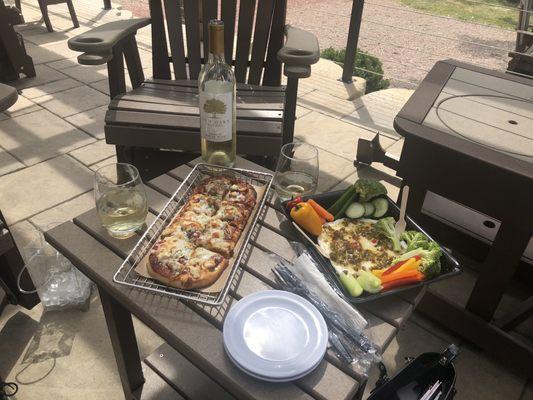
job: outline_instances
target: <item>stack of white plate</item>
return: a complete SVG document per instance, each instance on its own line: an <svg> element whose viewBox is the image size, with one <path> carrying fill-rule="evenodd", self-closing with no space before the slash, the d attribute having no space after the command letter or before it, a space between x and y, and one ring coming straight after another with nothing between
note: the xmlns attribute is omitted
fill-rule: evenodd
<svg viewBox="0 0 533 400"><path fill-rule="evenodd" d="M299 296L288 292L272 290L255 293L242 299L229 312L224 322L223 335L225 349L230 359L242 370L253 377L270 382L284 382L299 379L312 371L319 365L327 348L328 336L327 326L321 314L311 303Z"/></svg>

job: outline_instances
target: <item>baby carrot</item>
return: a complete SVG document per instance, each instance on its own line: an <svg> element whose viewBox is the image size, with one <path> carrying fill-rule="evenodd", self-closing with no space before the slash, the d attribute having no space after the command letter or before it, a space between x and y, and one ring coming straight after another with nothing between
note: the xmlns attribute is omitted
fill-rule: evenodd
<svg viewBox="0 0 533 400"><path fill-rule="evenodd" d="M310 204L320 217L324 218L325 220L330 222L334 220L334 216L312 199L309 199L307 202Z"/></svg>
<svg viewBox="0 0 533 400"><path fill-rule="evenodd" d="M381 280L383 285L384 284L397 280L411 278L415 278L419 280L423 280L423 274L416 270L407 270L405 271L393 273L386 275L382 275Z"/></svg>

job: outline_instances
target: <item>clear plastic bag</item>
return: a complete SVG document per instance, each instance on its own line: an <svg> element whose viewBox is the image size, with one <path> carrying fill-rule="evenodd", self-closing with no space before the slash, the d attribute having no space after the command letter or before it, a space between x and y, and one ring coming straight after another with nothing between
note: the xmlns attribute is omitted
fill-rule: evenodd
<svg viewBox="0 0 533 400"><path fill-rule="evenodd" d="M87 309L91 292L91 281L72 265L70 261L46 242L42 233L40 233L38 238L34 240L27 246L22 249L24 255L27 261L24 267L20 272L18 276L17 283L19 290L23 293L33 293L37 292L42 303L45 311L58 310L70 308L74 308ZM35 290L29 290L21 287L20 283L22 274L27 270L30 275L35 286Z"/></svg>
<svg viewBox="0 0 533 400"><path fill-rule="evenodd" d="M293 259L287 260L280 256L272 253L270 255L276 265L273 270L277 277L280 284L289 290L306 298L316 306L325 318L330 332L330 343L337 356L342 360L351 364L359 374L366 375L373 363L380 361L381 357L378 350L370 338L366 336L363 332L367 324L366 318L352 305L346 302L331 285L312 256L301 243L293 242L291 244L297 254Z"/></svg>

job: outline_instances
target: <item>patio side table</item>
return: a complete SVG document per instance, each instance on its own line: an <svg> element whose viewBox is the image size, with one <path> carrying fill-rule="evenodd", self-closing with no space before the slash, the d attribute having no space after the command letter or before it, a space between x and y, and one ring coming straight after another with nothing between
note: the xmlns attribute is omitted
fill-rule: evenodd
<svg viewBox="0 0 533 400"><path fill-rule="evenodd" d="M533 234L533 80L493 71L453 61L441 61L435 65L395 119L395 129L406 137L397 172L411 188L408 209L410 216L424 224L428 214L442 221L451 221L463 231L468 231L492 244L485 260L479 270L479 276L465 304L458 304L458 299L447 299L430 289L421 304L422 310L506 363L533 377L533 350L507 332L533 313L532 299L497 321L492 320L506 288L512 278ZM439 213L428 212L431 204L438 204Z"/></svg>
<svg viewBox="0 0 533 400"><path fill-rule="evenodd" d="M221 307L203 306L197 303L180 301L175 298L117 284L111 278L140 236L122 240L111 238L101 226L95 208L45 233L48 241L68 258L97 285L114 351L124 392L127 399L244 399L321 399L336 400L361 399L366 380L353 368L340 362L330 349L316 371L294 382L273 384L257 380L240 371L227 357L224 351L221 331L224 318L228 310L241 298L257 291L275 288L275 281L268 262L268 251L287 256L295 255L289 241L294 239L292 227L274 203L274 193L270 193L268 205L264 208L225 302ZM392 296L360 306L369 323L366 332L382 350L386 349L401 325L409 316L424 293L424 289L414 289L399 296ZM188 165L184 165L146 183L149 206L148 224L152 221L190 171L197 159ZM141 363L132 322L132 313L167 342ZM238 157L237 167L260 170L265 168Z"/></svg>

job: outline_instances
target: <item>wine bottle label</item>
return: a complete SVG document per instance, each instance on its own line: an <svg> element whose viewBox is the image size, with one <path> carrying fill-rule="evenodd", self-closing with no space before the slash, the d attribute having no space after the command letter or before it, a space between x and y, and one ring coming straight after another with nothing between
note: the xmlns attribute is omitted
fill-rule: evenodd
<svg viewBox="0 0 533 400"><path fill-rule="evenodd" d="M222 142L232 140L232 128L233 92L221 93L200 92L200 103L201 133L202 138L214 142Z"/></svg>

